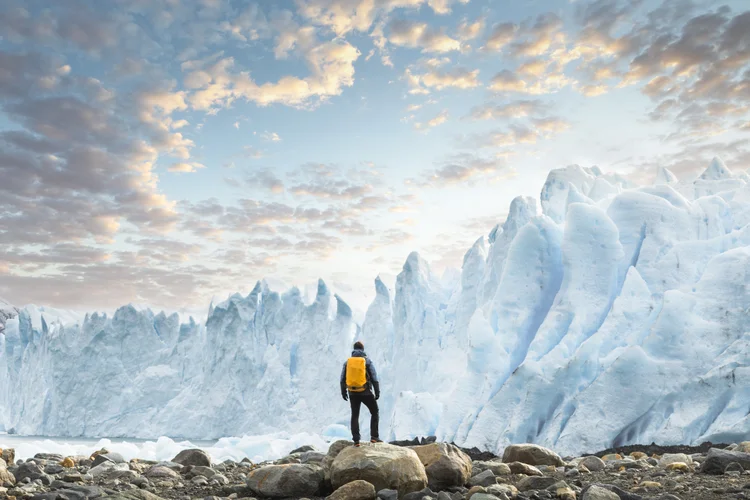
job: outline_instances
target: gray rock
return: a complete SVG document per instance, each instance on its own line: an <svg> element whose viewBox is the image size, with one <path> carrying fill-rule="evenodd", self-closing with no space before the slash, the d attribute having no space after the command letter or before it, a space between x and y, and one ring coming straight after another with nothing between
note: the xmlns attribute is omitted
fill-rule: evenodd
<svg viewBox="0 0 750 500"><path fill-rule="evenodd" d="M60 465L55 463L52 463L45 466L44 471L47 474L53 475L61 473L66 469Z"/></svg>
<svg viewBox="0 0 750 500"><path fill-rule="evenodd" d="M434 497L436 494L428 487L416 492L412 492L407 494L402 497L402 500L422 500L429 497Z"/></svg>
<svg viewBox="0 0 750 500"><path fill-rule="evenodd" d="M530 476L542 476L543 474L539 469L532 465L527 464L522 462L512 462L508 464L510 469L513 474L522 474Z"/></svg>
<svg viewBox="0 0 750 500"><path fill-rule="evenodd" d="M191 467L188 473L194 476L202 476L206 478L210 478L217 474L217 473L213 468L204 466L195 466Z"/></svg>
<svg viewBox="0 0 750 500"><path fill-rule="evenodd" d="M114 469L110 471L104 473L100 475L100 479L101 478L108 481L120 480L121 481L131 482L140 476L137 471L121 468L123 469Z"/></svg>
<svg viewBox="0 0 750 500"><path fill-rule="evenodd" d="M701 466L700 472L707 474L723 474L727 466L734 462L738 463L745 470L750 469L750 454L739 452L727 451L715 448L711 448L708 453L706 459Z"/></svg>
<svg viewBox="0 0 750 500"><path fill-rule="evenodd" d="M16 478L8 469L0 467L0 485L8 485L13 486L16 482Z"/></svg>
<svg viewBox="0 0 750 500"><path fill-rule="evenodd" d="M34 459L37 459L50 461L57 462L61 462L64 458L62 455L49 453L37 453L34 457Z"/></svg>
<svg viewBox="0 0 750 500"><path fill-rule="evenodd" d="M426 471L430 488L436 491L443 490L453 486L464 486L470 478L472 470L472 462L469 456L454 445L443 443L432 443L426 445L410 447L416 452Z"/></svg>
<svg viewBox="0 0 750 500"><path fill-rule="evenodd" d="M88 472L88 474L95 478L102 476L113 471L122 471L129 470L128 464L119 464L109 461L105 461L99 465L90 469Z"/></svg>
<svg viewBox="0 0 750 500"><path fill-rule="evenodd" d="M511 445L505 448L503 455L503 462L507 463L514 462L520 462L535 466L543 465L562 466L566 464L559 455L553 451L538 445L528 444L523 444Z"/></svg>
<svg viewBox="0 0 750 500"><path fill-rule="evenodd" d="M119 492L112 495L106 497L107 500L163 500L162 498L154 494L144 490L129 490L127 491Z"/></svg>
<svg viewBox="0 0 750 500"><path fill-rule="evenodd" d="M171 461L162 461L154 463L152 462L147 462L143 461L142 463L146 463L160 466L168 468L176 472L181 473L185 466L181 464Z"/></svg>
<svg viewBox="0 0 750 500"><path fill-rule="evenodd" d="M317 451L316 448L310 445L304 445L290 452L289 454L301 453L308 452Z"/></svg>
<svg viewBox="0 0 750 500"><path fill-rule="evenodd" d="M156 465L149 468L144 475L150 479L162 480L167 479L179 479L179 474L173 470L167 467L159 465Z"/></svg>
<svg viewBox="0 0 750 500"><path fill-rule="evenodd" d="M334 493L327 498L327 500L376 500L376 492L373 485L366 481L357 480L346 484L337 489Z"/></svg>
<svg viewBox="0 0 750 500"><path fill-rule="evenodd" d="M438 493L437 500L452 500L452 496L447 492L446 491L442 491Z"/></svg>
<svg viewBox="0 0 750 500"><path fill-rule="evenodd" d="M497 476L510 475L511 471L509 465L499 461L474 461L472 465L472 476L473 476L486 470L490 470Z"/></svg>
<svg viewBox="0 0 750 500"><path fill-rule="evenodd" d="M209 483L212 484L225 485L229 484L229 479L225 476L221 474L216 474L210 478Z"/></svg>
<svg viewBox="0 0 750 500"><path fill-rule="evenodd" d="M469 486L473 487L476 486L481 486L485 487L490 485L497 484L497 480L495 474L490 470L485 470L485 471L471 478L468 482Z"/></svg>
<svg viewBox="0 0 750 500"><path fill-rule="evenodd" d="M582 500L620 500L620 497L615 493L609 490L604 488L597 485L592 485L586 492L582 497Z"/></svg>
<svg viewBox="0 0 750 500"><path fill-rule="evenodd" d="M326 457L327 455L323 453L316 451L309 451L302 453L299 457L299 462L305 464L310 463L317 464L321 463Z"/></svg>
<svg viewBox="0 0 750 500"><path fill-rule="evenodd" d="M590 484L583 488L581 492L584 496L588 491L588 490L595 486L602 488L614 493L618 496L620 500L643 500L643 497L639 495L627 492L616 486L608 484Z"/></svg>
<svg viewBox="0 0 750 500"><path fill-rule="evenodd" d="M383 443L379 443L358 447L346 447L336 457L331 465L330 476L332 487L337 488L349 482L360 479L370 482L378 491L385 489L397 489L401 496L412 492L421 490L427 486L427 477L425 469L416 452L410 449Z"/></svg>
<svg viewBox="0 0 750 500"><path fill-rule="evenodd" d="M724 470L724 474L732 473L733 472L738 473L740 474L744 472L744 469L740 463L736 462L732 462L728 464L727 465Z"/></svg>
<svg viewBox="0 0 750 500"><path fill-rule="evenodd" d="M88 499L98 498L104 496L105 492L101 487L92 485L72 485L67 488L61 491L67 492L71 492L75 491L81 494Z"/></svg>
<svg viewBox="0 0 750 500"><path fill-rule="evenodd" d="M692 464L692 456L680 453L674 454L665 454L658 460L658 464L663 467L665 467L670 464L680 462L684 463L688 465Z"/></svg>
<svg viewBox="0 0 750 500"><path fill-rule="evenodd" d="M471 500L501 500L501 498L497 496L487 493L476 493L471 496Z"/></svg>
<svg viewBox="0 0 750 500"><path fill-rule="evenodd" d="M259 468L248 474L247 485L250 490L257 495L274 498L310 496L316 496L322 488L324 477L323 471L320 467L304 464L291 464L287 465L273 465Z"/></svg>
<svg viewBox="0 0 750 500"><path fill-rule="evenodd" d="M377 498L381 500L398 500L398 491L391 489L384 489L377 492Z"/></svg>
<svg viewBox="0 0 750 500"><path fill-rule="evenodd" d="M341 451L348 447L353 446L354 443L352 441L342 440L338 440L331 444L326 455L331 458L336 458Z"/></svg>
<svg viewBox="0 0 750 500"><path fill-rule="evenodd" d="M518 491L514 486L505 484L497 484L486 487L486 493L494 495L503 500L506 500L517 495Z"/></svg>
<svg viewBox="0 0 750 500"><path fill-rule="evenodd" d="M199 449L189 449L181 451L178 455L173 458L172 462L174 462L185 466L189 465L196 466L204 466L211 467L211 460L207 453Z"/></svg>
<svg viewBox="0 0 750 500"><path fill-rule="evenodd" d="M208 485L208 480L206 477L202 476L195 476L191 481L194 485L199 486L204 486Z"/></svg>
<svg viewBox="0 0 750 500"><path fill-rule="evenodd" d="M579 461L579 465L585 466L589 471L594 472L599 472L605 470L606 466L605 462L598 457L594 456L588 456Z"/></svg>
<svg viewBox="0 0 750 500"><path fill-rule="evenodd" d="M118 453L114 452L109 453L97 455L92 463L92 467L97 466L107 461L115 463L126 463L126 461L122 455Z"/></svg>
<svg viewBox="0 0 750 500"><path fill-rule="evenodd" d="M527 476L518 483L517 488L521 491L544 490L557 483L558 481L555 477L537 476Z"/></svg>
<svg viewBox="0 0 750 500"><path fill-rule="evenodd" d="M13 472L16 482L21 482L28 478L29 480L33 480L39 478L44 474L41 466L33 462L26 462L18 466Z"/></svg>

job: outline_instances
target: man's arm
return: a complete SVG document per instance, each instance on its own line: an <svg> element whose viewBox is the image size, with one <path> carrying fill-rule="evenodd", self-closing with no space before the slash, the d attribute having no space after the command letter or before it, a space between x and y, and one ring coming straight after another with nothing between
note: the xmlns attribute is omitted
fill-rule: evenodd
<svg viewBox="0 0 750 500"><path fill-rule="evenodd" d="M379 382L377 372L373 363L368 359L366 365L367 370L368 374L368 379L372 384L376 400L380 398L380 393Z"/></svg>
<svg viewBox="0 0 750 500"><path fill-rule="evenodd" d="M348 400L348 395L346 385L346 371L347 363L345 362L343 366L340 378L340 385L341 393L342 397L345 401Z"/></svg>

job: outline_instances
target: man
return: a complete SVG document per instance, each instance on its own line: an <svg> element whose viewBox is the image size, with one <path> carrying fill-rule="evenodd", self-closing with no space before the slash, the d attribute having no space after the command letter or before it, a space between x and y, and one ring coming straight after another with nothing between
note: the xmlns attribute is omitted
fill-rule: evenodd
<svg viewBox="0 0 750 500"><path fill-rule="evenodd" d="M366 356L363 343L359 341L354 344L352 355L344 364L341 374L340 381L341 393L344 400L350 402L352 414L351 419L351 430L355 446L360 446L360 437L359 419L361 404L365 405L371 413L370 430L372 443L382 442L379 438L378 426L379 422L379 411L377 401L380 396L379 383L374 365Z"/></svg>

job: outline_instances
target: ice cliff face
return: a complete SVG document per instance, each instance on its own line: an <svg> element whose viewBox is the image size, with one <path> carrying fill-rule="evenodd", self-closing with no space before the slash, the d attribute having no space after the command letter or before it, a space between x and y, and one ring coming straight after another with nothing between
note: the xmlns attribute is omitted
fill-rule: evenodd
<svg viewBox="0 0 750 500"><path fill-rule="evenodd" d="M7 302L0 298L0 334L4 333L5 325L8 320L14 318L18 315L18 309Z"/></svg>
<svg viewBox="0 0 750 500"><path fill-rule="evenodd" d="M206 324L180 324L177 317L123 307L111 317L93 314L74 325L34 320L25 309L7 322L5 335L0 337L0 416L5 426L27 434L154 437L161 435L200 438L284 430L321 432L330 424L347 424L349 408L339 397L338 377L352 340L362 338L382 377L381 413L386 437L401 438L431 434L466 445L499 451L511 442L535 442L572 454L628 443L696 443L704 441L738 441L750 437L750 390L747 385L750 330L750 177L733 173L718 159L694 182L682 183L668 170L660 169L655 186L633 187L623 179L577 166L551 171L538 201L528 198L513 199L507 219L467 250L458 284L447 288L417 253L408 257L393 294L377 279L376 295L360 328L353 319L350 308L321 282L314 303L306 305L297 289L279 295L260 282L248 297L235 296L211 308Z"/></svg>

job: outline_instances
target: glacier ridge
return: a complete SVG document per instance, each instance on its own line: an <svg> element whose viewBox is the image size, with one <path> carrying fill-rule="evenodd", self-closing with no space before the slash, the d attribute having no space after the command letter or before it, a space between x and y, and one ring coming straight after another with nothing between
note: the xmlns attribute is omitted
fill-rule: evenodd
<svg viewBox="0 0 750 500"><path fill-rule="evenodd" d="M320 280L314 302L307 305L297 287L280 294L261 281L248 296L234 295L210 308L205 325L126 305L111 315L93 313L77 321L47 320L44 314L21 307L0 336L0 424L27 435L154 438L162 435L200 439L283 431L321 433L348 423L348 406L339 396L338 375L354 339L362 339L381 376L381 428L390 440L435 434L440 439L499 452L510 443L535 442L572 455L631 443L690 444L750 439L750 389L747 384L750 331L750 175L732 172L716 158L693 182L682 182L669 170L660 168L653 186L634 186L626 178L575 165L550 171L538 200L521 196L512 201L507 218L466 251L459 279L441 280L417 252L408 256L392 293L380 279L375 280L376 294L360 326L347 303Z"/></svg>

